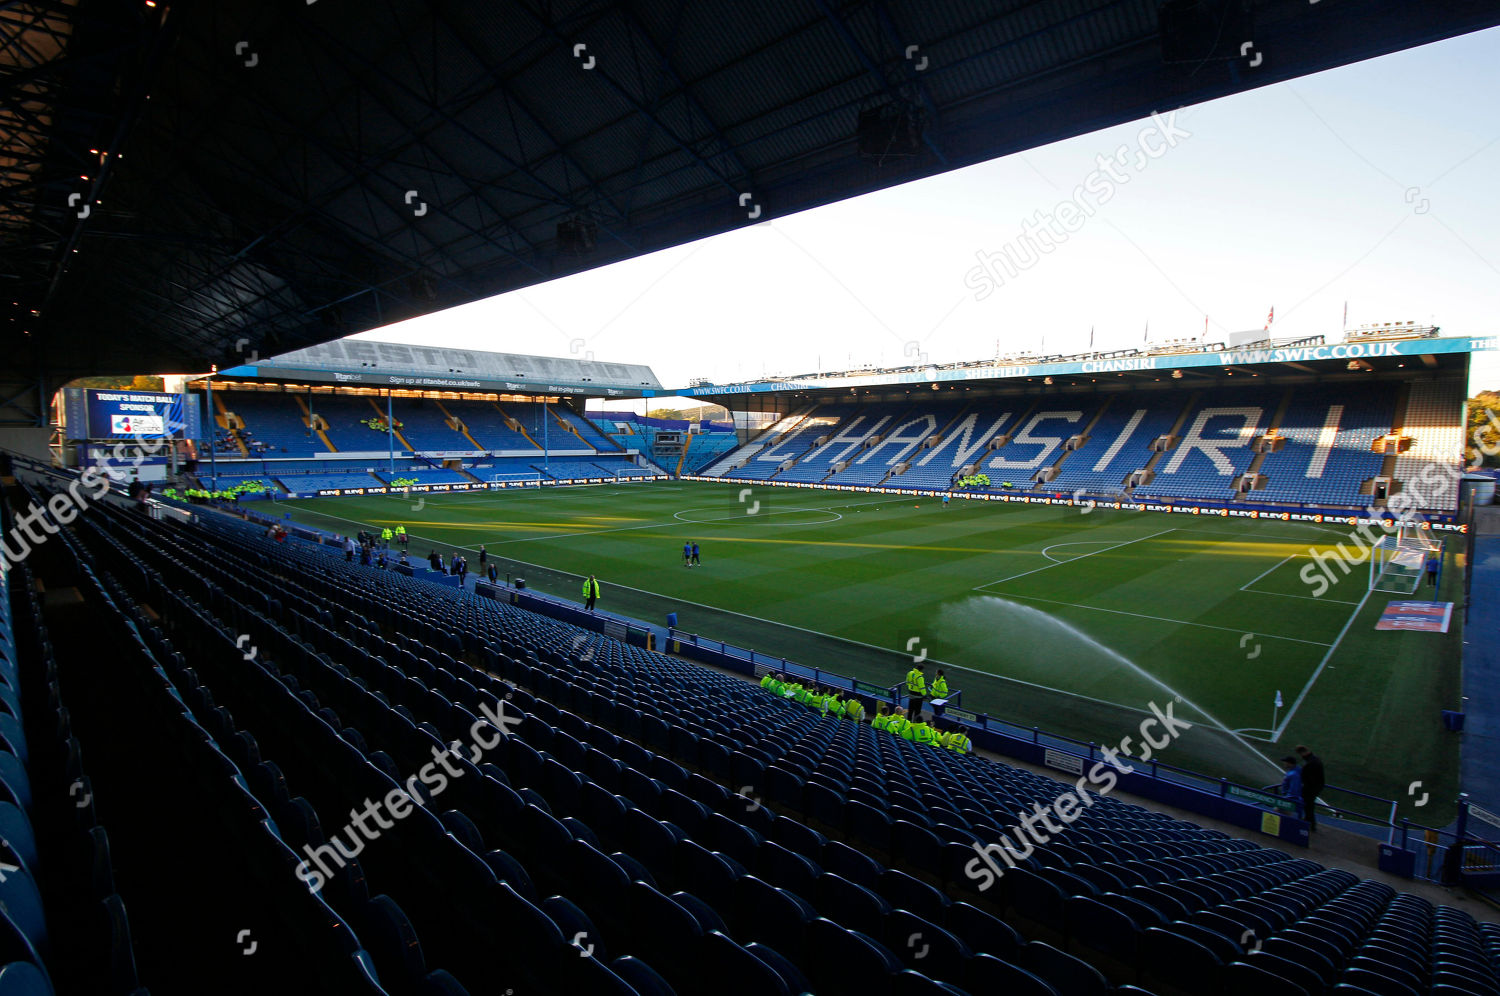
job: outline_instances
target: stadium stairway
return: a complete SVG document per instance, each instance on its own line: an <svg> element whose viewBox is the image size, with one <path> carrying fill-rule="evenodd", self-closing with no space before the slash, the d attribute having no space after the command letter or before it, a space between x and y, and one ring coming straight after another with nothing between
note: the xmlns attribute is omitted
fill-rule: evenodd
<svg viewBox="0 0 1500 996"><path fill-rule="evenodd" d="M578 428L562 416L557 410L558 406L548 406L547 411L553 419L559 429L566 433L570 434L577 439L581 447L597 451L597 447L593 444L584 439Z"/></svg>
<svg viewBox="0 0 1500 996"><path fill-rule="evenodd" d="M485 449L470 433L465 423L445 406L440 399L434 399L433 403L443 414L447 418L449 426L462 434L475 450L481 451Z"/></svg>
<svg viewBox="0 0 1500 996"><path fill-rule="evenodd" d="M706 476L722 476L737 466L741 472L735 476L767 476L775 470L757 467L751 462L768 449L773 449L802 432L818 410L818 406L812 405L782 417L739 448L732 451L702 473ZM826 425L832 423L824 420Z"/></svg>
<svg viewBox="0 0 1500 996"><path fill-rule="evenodd" d="M1112 396L1106 398L1083 424L1077 430L1075 434L1083 440L1078 450L1071 450L1064 447L1054 460L1033 474L1033 480L1047 485L1060 474L1069 457L1087 446L1101 422L1110 411L1112 406L1119 405L1120 398Z"/></svg>
<svg viewBox="0 0 1500 996"><path fill-rule="evenodd" d="M374 398L365 398L369 403L371 409L377 418L383 421L387 416L387 412L378 405ZM400 442L403 449L410 451L414 449L403 434L401 429L397 428L393 428L392 433ZM397 417L396 422L402 421Z"/></svg>
<svg viewBox="0 0 1500 996"><path fill-rule="evenodd" d="M215 423L219 428L224 429L230 439L237 447L242 457L249 457L248 448L233 425L235 419L226 407L222 394L214 397L216 410Z"/></svg>
<svg viewBox="0 0 1500 996"><path fill-rule="evenodd" d="M315 433L328 452L338 452L338 448L333 443L327 434L327 420L320 415L315 417L300 394L293 396L301 410L304 424L309 430Z"/></svg>
<svg viewBox="0 0 1500 996"><path fill-rule="evenodd" d="M492 405L498 411L507 424L512 427L514 431L518 432L533 446L540 451L542 447L522 423L504 410L497 402Z"/></svg>
<svg viewBox="0 0 1500 996"><path fill-rule="evenodd" d="M115 610L142 632L147 655L135 670L178 689L188 719L250 788L259 812L272 814L289 851L329 840L340 814L387 793L493 709L525 717L480 765L450 757L463 772L383 839L372 840L314 897L293 878L290 859L246 864L344 926L298 936L328 971L373 965L388 992L452 991L437 964L474 992L495 991L492 938L505 936L528 956L502 962L505 988L600 992L1036 993L1092 995L1139 980L1156 992L1403 992L1372 979L1412 980L1433 992L1492 992L1497 937L1460 912L1101 795L1065 833L1023 858L984 894L963 870L978 843L998 840L1019 812L1054 801L1065 787L1052 779L978 757L953 755L841 721L821 718L740 680L491 601L344 562L332 549L264 545L255 526L209 515L205 528L154 522L110 509L92 509L73 528L107 586L122 589Z"/></svg>

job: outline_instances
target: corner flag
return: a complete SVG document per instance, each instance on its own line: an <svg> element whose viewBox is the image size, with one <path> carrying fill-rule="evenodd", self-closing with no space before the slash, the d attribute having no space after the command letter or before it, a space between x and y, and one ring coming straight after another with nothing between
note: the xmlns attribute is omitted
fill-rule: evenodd
<svg viewBox="0 0 1500 996"><path fill-rule="evenodd" d="M1284 706L1281 692L1278 688L1275 698L1275 707L1279 709Z"/></svg>

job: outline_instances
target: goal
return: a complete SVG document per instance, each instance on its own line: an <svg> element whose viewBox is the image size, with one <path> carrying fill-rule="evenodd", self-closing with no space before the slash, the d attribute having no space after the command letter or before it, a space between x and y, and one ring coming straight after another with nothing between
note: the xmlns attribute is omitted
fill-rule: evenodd
<svg viewBox="0 0 1500 996"><path fill-rule="evenodd" d="M1396 534L1382 537L1375 545L1371 553L1369 589L1373 591L1385 591L1408 594L1414 593L1420 585L1429 555L1443 551L1441 545L1431 537L1430 531L1424 528L1403 523Z"/></svg>

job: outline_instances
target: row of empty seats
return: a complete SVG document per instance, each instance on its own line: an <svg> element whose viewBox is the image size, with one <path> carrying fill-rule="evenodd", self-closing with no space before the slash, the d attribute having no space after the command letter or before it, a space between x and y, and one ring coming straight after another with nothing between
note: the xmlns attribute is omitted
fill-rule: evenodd
<svg viewBox="0 0 1500 996"><path fill-rule="evenodd" d="M56 561L71 538L65 537L25 562L13 562L0 575L0 993L18 996L50 996L54 993L92 993L104 996L146 996L138 981L129 917L117 887L111 856L112 837L102 823L91 776L99 773L100 765L86 763L68 705L90 699L98 691L80 678L60 675L32 566L42 559ZM10 538L12 488L1 493L5 535ZM46 497L22 485L19 494L29 503ZM100 745L99 757L107 756L106 745Z"/></svg>
<svg viewBox="0 0 1500 996"><path fill-rule="evenodd" d="M344 563L333 549L264 543L255 525L208 516L206 531L98 510L75 527L112 582L153 608L194 652L178 661L163 632L144 636L196 721L232 762L291 850L326 845L357 800L402 783L447 743L468 741L485 710L515 709L520 724L445 790L388 839L373 840L325 884L318 897L358 941L323 946L315 962L330 971L367 960L388 992L492 991L482 935L515 937L547 984L594 992L1102 993L1139 984L1161 992L1217 989L1279 993L1491 993L1490 935L1466 915L1102 795L1065 833L1022 857L988 890L980 890L966 866L1035 803L1049 805L1064 788L1054 780L981 758L937 753L850 723L813 716L744 681L483 598ZM1419 978L1373 987L1371 965L1393 961ZM247 662L232 633L248 636L260 653ZM1398 944L1381 925L1406 927Z"/></svg>
<svg viewBox="0 0 1500 996"><path fill-rule="evenodd" d="M491 402L400 398L389 402L398 433L415 451L536 451L543 448L588 450L607 455L620 454L620 447L590 420L565 406L513 401L502 406ZM383 425L388 411L386 399L360 396L231 391L217 393L215 407L242 418L247 433L273 454L303 457L330 453L320 437L308 424L309 412L325 421L328 441L340 452L384 451L389 445L388 433L377 427ZM507 416L519 423L523 431L512 428Z"/></svg>
<svg viewBox="0 0 1500 996"><path fill-rule="evenodd" d="M704 473L733 479L945 489L966 472L984 473L994 482L1059 493L1128 494L1151 499L1174 498L1368 506L1387 457L1374 449L1379 438L1392 431L1401 386L1386 381L1269 388L1151 391L967 405L938 402L897 405L825 405L781 419L749 444L713 463ZM1448 380L1412 383L1403 432L1414 438L1411 449L1395 461L1396 488L1422 489L1424 510L1452 511L1462 444L1462 390ZM1441 487L1413 483L1433 463L1442 471ZM1258 442L1273 433L1284 441L1263 449ZM1133 483L1137 471L1150 471L1148 483ZM1253 470L1247 491L1240 480Z"/></svg>

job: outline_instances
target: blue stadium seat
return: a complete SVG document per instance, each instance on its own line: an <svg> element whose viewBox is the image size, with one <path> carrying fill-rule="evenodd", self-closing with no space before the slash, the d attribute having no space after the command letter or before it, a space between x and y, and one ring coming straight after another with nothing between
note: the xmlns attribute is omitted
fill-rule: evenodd
<svg viewBox="0 0 1500 996"><path fill-rule="evenodd" d="M825 836L801 823L791 819L778 819L765 834L768 840L796 852L813 861L817 861L827 841Z"/></svg>
<svg viewBox="0 0 1500 996"><path fill-rule="evenodd" d="M972 955L970 948L959 938L935 923L901 908L895 908L886 917L881 938L887 947L910 967L925 972L940 972L962 962Z"/></svg>
<svg viewBox="0 0 1500 996"><path fill-rule="evenodd" d="M427 974L426 964L421 945L410 921L400 907L387 895L379 895L368 900L358 923L358 929L370 945L382 977L388 985L401 992L413 992Z"/></svg>
<svg viewBox="0 0 1500 996"><path fill-rule="evenodd" d="M800 953L803 927L818 915L811 905L795 893L774 886L754 876L746 876L735 883L730 922L735 936L763 942L795 959Z"/></svg>
<svg viewBox="0 0 1500 996"><path fill-rule="evenodd" d="M647 963L634 956L622 956L610 964L614 974L625 981L639 996L678 996L672 986Z"/></svg>
<svg viewBox="0 0 1500 996"><path fill-rule="evenodd" d="M890 993L894 996L969 996L966 992L954 985L933 979L913 969L907 969L894 975L890 978Z"/></svg>
<svg viewBox="0 0 1500 996"><path fill-rule="evenodd" d="M964 989L973 994L994 993L1003 993L1007 996L1073 996L1060 992L1047 982L1015 964L988 954L976 954L964 964Z"/></svg>
<svg viewBox="0 0 1500 996"><path fill-rule="evenodd" d="M946 907L945 928L965 943L975 954L987 953L1013 962L1023 942L1021 937L1012 926L969 903L955 902Z"/></svg>
<svg viewBox="0 0 1500 996"><path fill-rule="evenodd" d="M591 957L598 962L606 962L609 957L604 933L598 929L584 911L564 896L553 896L542 901L539 908L557 927L570 944L580 945L579 952L583 951L585 945L593 945L592 954L583 957Z"/></svg>
<svg viewBox="0 0 1500 996"><path fill-rule="evenodd" d="M759 861L753 872L771 884L788 889L799 894L811 895L822 870L819 866L801 855L785 848L773 841L767 840L760 849Z"/></svg>
<svg viewBox="0 0 1500 996"><path fill-rule="evenodd" d="M633 952L638 952L652 962L674 986L692 990L703 972L698 948L704 933L697 921L689 912L658 891L643 882L633 882L621 893L619 909L620 922L626 932L625 947Z"/></svg>
<svg viewBox="0 0 1500 996"><path fill-rule="evenodd" d="M18 806L29 814L32 809L32 794L30 781L24 766L16 756L8 752L0 751L0 781L8 791Z"/></svg>
<svg viewBox="0 0 1500 996"><path fill-rule="evenodd" d="M941 891L922 881L897 869L887 869L880 879L878 890L893 906L906 910L936 923L944 923L950 901Z"/></svg>
<svg viewBox="0 0 1500 996"><path fill-rule="evenodd" d="M799 969L776 949L758 942L751 942L745 946L747 951L754 955L779 975L789 992L804 993L811 992L811 985Z"/></svg>
<svg viewBox="0 0 1500 996"><path fill-rule="evenodd" d="M1231 996L1248 996L1253 993L1263 996L1313 996L1306 989L1277 975L1242 961L1235 961L1226 966L1221 974L1225 992Z"/></svg>
<svg viewBox="0 0 1500 996"><path fill-rule="evenodd" d="M54 990L47 976L36 966L28 962L12 962L0 968L0 996L53 996Z"/></svg>
<svg viewBox="0 0 1500 996"><path fill-rule="evenodd" d="M673 853L674 874L671 879L682 888L688 888L701 895L711 903L718 905L727 901L737 880L745 876L745 870L730 858L718 852L711 852L692 840L682 840L676 846Z"/></svg>
<svg viewBox="0 0 1500 996"><path fill-rule="evenodd" d="M1074 896L1066 900L1066 913L1069 937L1077 943L1091 950L1131 965L1136 963L1140 927L1130 916L1092 897Z"/></svg>
<svg viewBox="0 0 1500 996"><path fill-rule="evenodd" d="M859 802L850 802L845 805L847 829L850 834L858 838L877 851L889 853L891 847L892 819L886 813Z"/></svg>
<svg viewBox="0 0 1500 996"><path fill-rule="evenodd" d="M886 948L864 933L846 929L828 919L818 918L807 925L804 939L808 950L819 953L808 962L808 977L817 992L831 996L885 991L890 983L888 978L904 968L900 961Z"/></svg>
<svg viewBox="0 0 1500 996"><path fill-rule="evenodd" d="M831 872L826 872L817 879L812 897L819 911L837 923L874 936L881 935L883 918L892 910L890 904L876 893Z"/></svg>
<svg viewBox="0 0 1500 996"><path fill-rule="evenodd" d="M1073 996L1103 996L1111 989L1103 974L1091 965L1044 942L1032 941L1023 946L1020 953L1019 964L1063 993Z"/></svg>
<svg viewBox="0 0 1500 996"><path fill-rule="evenodd" d="M730 996L790 996L790 991L781 974L753 951L741 946L722 932L713 931L706 934L702 950L704 964L713 966L712 991Z"/></svg>
<svg viewBox="0 0 1500 996"><path fill-rule="evenodd" d="M36 842L29 819L15 804L8 802L0 802L0 838L20 862L24 870L30 875L35 876L40 868Z"/></svg>

